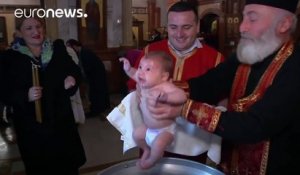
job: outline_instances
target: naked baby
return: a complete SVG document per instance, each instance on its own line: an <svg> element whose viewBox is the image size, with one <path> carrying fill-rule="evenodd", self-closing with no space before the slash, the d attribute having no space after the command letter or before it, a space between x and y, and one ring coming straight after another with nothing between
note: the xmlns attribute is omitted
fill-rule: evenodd
<svg viewBox="0 0 300 175"><path fill-rule="evenodd" d="M151 168L163 155L164 151L173 141L176 124L174 119L158 119L151 116L147 108L147 101L157 101L170 104L171 105L178 105L184 103L187 99L185 92L170 82L170 75L172 75L173 65L172 58L164 52L158 51L154 52L150 52L141 59L138 69L131 67L129 62L125 57L119 59L123 64L123 68L128 76L136 81L137 85L140 89L140 99L139 108L142 114L143 119L143 123L134 130L133 137L136 143L143 151L141 158L137 163L140 168L145 169ZM162 84L164 88L161 88Z"/></svg>

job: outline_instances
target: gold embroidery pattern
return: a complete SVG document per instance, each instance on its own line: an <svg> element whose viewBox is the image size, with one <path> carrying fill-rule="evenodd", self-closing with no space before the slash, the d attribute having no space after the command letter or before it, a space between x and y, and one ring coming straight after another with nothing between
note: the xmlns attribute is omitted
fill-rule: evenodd
<svg viewBox="0 0 300 175"><path fill-rule="evenodd" d="M208 132L212 132L215 130L218 123L219 119L221 115L221 111L220 111L209 105L201 103L194 103L191 107L191 112L188 114L189 116L188 120L196 124L197 124L197 126L201 127L204 129L210 131Z"/></svg>
<svg viewBox="0 0 300 175"><path fill-rule="evenodd" d="M259 94L252 94L247 97L240 99L238 99L237 103L232 105L233 109L237 112L242 112L246 110L249 105L250 101L251 103L251 104L257 101L259 96L261 95Z"/></svg>
<svg viewBox="0 0 300 175"><path fill-rule="evenodd" d="M182 117L187 118L188 114L189 111L193 102L193 100L188 99L186 103L184 105L182 109L181 116L184 116Z"/></svg>
<svg viewBox="0 0 300 175"><path fill-rule="evenodd" d="M260 171L260 175L265 175L266 173L266 169L268 160L269 150L270 145L270 141L268 141L264 144L264 148L261 162Z"/></svg>
<svg viewBox="0 0 300 175"><path fill-rule="evenodd" d="M211 132L215 131L217 125L219 121L221 115L221 111L217 110L216 109L213 115L212 120L209 126L208 131Z"/></svg>
<svg viewBox="0 0 300 175"><path fill-rule="evenodd" d="M205 107L199 107L201 108L192 110L192 114L196 117L197 125L198 126L200 126L201 123L199 123L204 121L205 126L206 125L208 124L206 119L208 119L208 115Z"/></svg>
<svg viewBox="0 0 300 175"><path fill-rule="evenodd" d="M241 87L240 85L242 85L247 84L249 73L250 75L251 70L249 65L248 65L242 64L244 65L239 66L235 77L231 92L231 94L229 102L229 110L233 110L235 108L231 105L237 102L236 101L236 100L241 97L244 93L246 88L246 86Z"/></svg>

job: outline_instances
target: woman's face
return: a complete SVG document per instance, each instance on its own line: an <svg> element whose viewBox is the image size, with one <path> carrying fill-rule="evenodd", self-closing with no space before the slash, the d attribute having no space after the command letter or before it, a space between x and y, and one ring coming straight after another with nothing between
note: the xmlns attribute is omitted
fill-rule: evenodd
<svg viewBox="0 0 300 175"><path fill-rule="evenodd" d="M24 20L20 28L20 34L21 36L29 47L32 46L41 46L44 40L44 34L45 32L43 26L39 20L33 18L29 18Z"/></svg>

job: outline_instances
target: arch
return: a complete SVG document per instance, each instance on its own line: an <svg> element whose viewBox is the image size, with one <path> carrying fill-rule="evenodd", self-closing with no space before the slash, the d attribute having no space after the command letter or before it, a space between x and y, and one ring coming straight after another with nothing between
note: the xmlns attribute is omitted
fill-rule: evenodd
<svg viewBox="0 0 300 175"><path fill-rule="evenodd" d="M223 50L224 52L225 36L224 38L225 32L225 30L220 30L225 28L224 16L226 15L222 12L221 6L220 8L208 8L204 10L199 15L200 23L201 25L201 21L206 17L209 16L213 17L214 15L216 20L217 26L216 36L212 36L215 37L215 41L211 41L214 42L213 45L211 45L214 47L222 53L224 53ZM201 30L203 27L202 28L200 24L200 32L202 32ZM213 46L214 45L215 43L215 46Z"/></svg>
<svg viewBox="0 0 300 175"><path fill-rule="evenodd" d="M220 17L223 17L224 15L224 14L221 9L215 8L207 8L209 9L205 9L203 12L199 13L199 19L202 19L205 15L210 14L214 14Z"/></svg>

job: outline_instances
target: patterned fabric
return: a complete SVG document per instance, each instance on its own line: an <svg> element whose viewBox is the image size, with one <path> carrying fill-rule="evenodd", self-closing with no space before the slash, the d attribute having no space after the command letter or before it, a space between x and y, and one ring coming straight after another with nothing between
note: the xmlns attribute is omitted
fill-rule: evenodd
<svg viewBox="0 0 300 175"><path fill-rule="evenodd" d="M214 132L214 130L215 130L221 114L221 110L218 109L214 107L204 103L195 102L192 100L188 100L183 107L181 115L187 119L189 121L196 124L200 127L210 132Z"/></svg>

